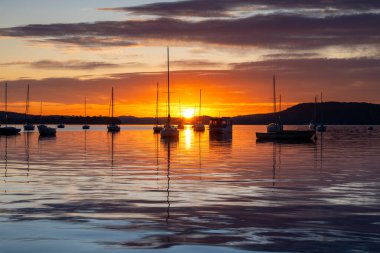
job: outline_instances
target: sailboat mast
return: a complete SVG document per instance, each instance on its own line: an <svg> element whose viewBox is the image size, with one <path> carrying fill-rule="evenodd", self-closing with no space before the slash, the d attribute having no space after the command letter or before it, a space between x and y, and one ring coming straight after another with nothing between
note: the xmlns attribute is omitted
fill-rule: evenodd
<svg viewBox="0 0 380 253"><path fill-rule="evenodd" d="M169 47L167 47L167 86L168 92L167 90L168 94L168 117L167 122L169 126L170 124L170 79L169 70L170 72L169 63Z"/></svg>
<svg viewBox="0 0 380 253"><path fill-rule="evenodd" d="M42 101L40 101L40 124L42 124Z"/></svg>
<svg viewBox="0 0 380 253"><path fill-rule="evenodd" d="M85 95L85 119L87 116L87 99Z"/></svg>
<svg viewBox="0 0 380 253"><path fill-rule="evenodd" d="M29 113L29 85L28 83L27 90L26 104L25 111L25 118L24 120L26 124L27 122L27 116Z"/></svg>
<svg viewBox="0 0 380 253"><path fill-rule="evenodd" d="M314 124L318 123L316 122L317 120L317 96L315 96L314 107Z"/></svg>
<svg viewBox="0 0 380 253"><path fill-rule="evenodd" d="M6 119L8 119L7 112L7 83L5 83L5 124L7 128L7 124L8 120Z"/></svg>
<svg viewBox="0 0 380 253"><path fill-rule="evenodd" d="M159 96L158 91L159 87L159 83L157 81L156 88L156 125L157 125L159 124L158 119L158 102Z"/></svg>
<svg viewBox="0 0 380 253"><path fill-rule="evenodd" d="M274 115L276 112L276 83L275 76L273 76L273 105Z"/></svg>
<svg viewBox="0 0 380 253"><path fill-rule="evenodd" d="M199 112L199 117L201 117L201 88L200 90L200 99Z"/></svg>
<svg viewBox="0 0 380 253"><path fill-rule="evenodd" d="M281 116L282 102L282 97L280 93L279 100L279 111L278 118L281 123Z"/></svg>
<svg viewBox="0 0 380 253"><path fill-rule="evenodd" d="M112 112L111 116L113 121L114 117L114 89L112 86L112 92L111 105L111 109L112 111L111 114Z"/></svg>
<svg viewBox="0 0 380 253"><path fill-rule="evenodd" d="M320 115L322 125L323 123L323 111L322 107L323 103L323 96L322 98L323 95L321 91L321 98L320 111Z"/></svg>

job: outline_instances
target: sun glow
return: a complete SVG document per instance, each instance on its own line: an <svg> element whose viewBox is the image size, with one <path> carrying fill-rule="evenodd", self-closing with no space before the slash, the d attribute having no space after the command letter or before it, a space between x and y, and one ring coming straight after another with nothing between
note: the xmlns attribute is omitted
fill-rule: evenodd
<svg viewBox="0 0 380 253"><path fill-rule="evenodd" d="M182 113L183 116L187 119L191 119L194 115L194 109L190 108L189 109L185 109Z"/></svg>

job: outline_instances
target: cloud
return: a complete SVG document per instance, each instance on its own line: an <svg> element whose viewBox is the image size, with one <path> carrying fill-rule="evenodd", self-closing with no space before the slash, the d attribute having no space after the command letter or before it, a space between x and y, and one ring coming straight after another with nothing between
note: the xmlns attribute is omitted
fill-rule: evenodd
<svg viewBox="0 0 380 253"><path fill-rule="evenodd" d="M216 62L204 60L196 60L192 59L194 60L181 60L171 61L170 64L176 68L196 69L211 68L220 68L226 65L220 62Z"/></svg>
<svg viewBox="0 0 380 253"><path fill-rule="evenodd" d="M44 69L65 70L69 69L74 70L88 70L104 68L113 68L122 66L124 65L102 62L91 62L78 60L58 61L46 60L42 60L40 61L28 62L24 61L20 61L4 63L1 63L0 66L17 66L21 65L32 68L39 69Z"/></svg>
<svg viewBox="0 0 380 253"><path fill-rule="evenodd" d="M369 11L380 8L380 3L372 0L363 0L359 1L355 0L333 0L335 1L319 0L308 1L300 0L233 0L235 1L227 0L186 0L188 1L165 2L161 2L142 5L129 7L109 8L102 8L99 10L119 11L123 11L135 14L136 15L152 15L165 17L170 16L201 17L226 17L233 16L233 11L251 10L272 11L272 12L281 10L280 9L289 11L293 10L304 11L309 8L315 12L319 10L326 13L334 13L340 10Z"/></svg>
<svg viewBox="0 0 380 253"><path fill-rule="evenodd" d="M79 46L110 46L121 45L122 41L126 41L127 45L140 44L150 44L161 45L165 43L191 43L195 42L231 46L246 46L276 49L312 49L331 46L371 45L375 47L380 44L380 30L376 28L380 22L380 14L367 14L323 17L309 17L298 15L270 14L272 15L260 15L244 18L207 20L196 22L166 18L151 20L107 21L92 23L62 24L32 25L0 29L0 36L40 38L41 41L75 44Z"/></svg>

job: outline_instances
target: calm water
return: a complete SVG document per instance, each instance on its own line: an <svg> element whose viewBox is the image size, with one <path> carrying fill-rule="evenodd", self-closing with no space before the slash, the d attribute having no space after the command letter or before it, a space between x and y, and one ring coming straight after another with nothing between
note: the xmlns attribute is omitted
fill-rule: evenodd
<svg viewBox="0 0 380 253"><path fill-rule="evenodd" d="M58 132L56 138L39 138L38 133L24 134L14 137L0 137L0 252L234 252L380 252L380 127L369 133L365 127L329 127L328 132L314 143L290 143L256 142L254 134L257 130L264 130L264 126L235 126L232 138L210 138L209 133L194 133L190 127L182 131L178 142L165 142L153 134L151 126L124 126L121 132L113 135L106 132L104 126L97 126L88 131L82 130L80 126L70 126Z"/></svg>

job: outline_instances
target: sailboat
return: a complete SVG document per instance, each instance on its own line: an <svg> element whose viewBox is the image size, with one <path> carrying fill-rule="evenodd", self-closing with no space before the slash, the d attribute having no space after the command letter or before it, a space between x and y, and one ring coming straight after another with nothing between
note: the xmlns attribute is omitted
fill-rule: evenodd
<svg viewBox="0 0 380 253"><path fill-rule="evenodd" d="M0 127L0 135L16 135L22 130L14 127L9 127L7 123L8 119L7 114L7 83L5 83L5 127Z"/></svg>
<svg viewBox="0 0 380 253"><path fill-rule="evenodd" d="M27 90L26 104L25 111L25 125L23 127L25 132L26 131L33 131L35 130L35 126L29 122L28 118L29 110L29 104L30 100L29 98L29 94L30 88L28 83Z"/></svg>
<svg viewBox="0 0 380 253"><path fill-rule="evenodd" d="M202 121L201 114L201 91L202 91L200 88L200 96L199 111L198 120L194 125L194 131L201 132L205 131L205 127Z"/></svg>
<svg viewBox="0 0 380 253"><path fill-rule="evenodd" d="M56 129L51 127L46 126L46 125L41 123L41 124L37 126L40 136L55 136L56 134ZM42 121L42 102L41 100L40 107L40 121Z"/></svg>
<svg viewBox="0 0 380 253"><path fill-rule="evenodd" d="M310 130L314 130L314 131L316 130L317 118L316 120L317 116L317 96L315 96L314 103L314 118L309 124L309 128Z"/></svg>
<svg viewBox="0 0 380 253"><path fill-rule="evenodd" d="M153 132L156 133L160 133L163 128L159 123L158 110L159 100L158 102L159 96L159 85L157 82L157 87L156 91L157 89L156 100L156 113L155 118L156 124L153 128Z"/></svg>
<svg viewBox="0 0 380 253"><path fill-rule="evenodd" d="M90 127L87 123L87 99L85 96L85 116L84 114L85 119L85 123L82 127L82 129L86 130L90 129Z"/></svg>
<svg viewBox="0 0 380 253"><path fill-rule="evenodd" d="M316 131L310 130L301 131L299 130L284 130L283 128L283 124L280 123L279 119L277 119L276 96L276 83L275 76L273 76L273 110L274 108L273 114L275 119L275 123L270 123L267 127L267 131L266 133L262 133L258 132L256 134L257 139L268 140L307 140L311 139L314 135Z"/></svg>
<svg viewBox="0 0 380 253"><path fill-rule="evenodd" d="M322 110L323 100L322 95L323 95L321 91L321 95L320 110L321 118L321 122L316 128L317 131L320 132L326 132L326 127L323 123L323 108Z"/></svg>
<svg viewBox="0 0 380 253"><path fill-rule="evenodd" d="M114 113L114 89L112 86L112 90L111 105L111 109L112 117L111 115L112 120L110 124L109 123L107 127L108 131L109 132L118 132L120 131L120 127L119 127L116 122L115 124Z"/></svg>
<svg viewBox="0 0 380 253"><path fill-rule="evenodd" d="M168 95L167 101L168 113L167 122L163 128L160 133L161 134L161 138L169 138L167 139L174 138L178 138L179 136L179 132L177 128L175 126L171 125L170 110L170 81L169 54L169 47L167 47L167 97Z"/></svg>

